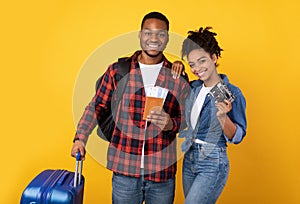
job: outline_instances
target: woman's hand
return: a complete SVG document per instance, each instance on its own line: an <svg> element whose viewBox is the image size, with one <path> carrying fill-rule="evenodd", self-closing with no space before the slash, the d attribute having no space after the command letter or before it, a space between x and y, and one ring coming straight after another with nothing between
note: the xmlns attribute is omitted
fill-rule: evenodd
<svg viewBox="0 0 300 204"><path fill-rule="evenodd" d="M224 102L217 102L216 104L217 110L218 108L217 116L220 123L224 132L224 133L228 139L232 139L234 137L236 130L236 126L227 115L227 113L231 111L232 107L231 101L225 100L225 104Z"/></svg>
<svg viewBox="0 0 300 204"><path fill-rule="evenodd" d="M216 105L217 109L218 107L217 117L220 118L224 118L226 117L228 112L232 109L232 105L230 101L229 100L225 100L225 102L217 102Z"/></svg>

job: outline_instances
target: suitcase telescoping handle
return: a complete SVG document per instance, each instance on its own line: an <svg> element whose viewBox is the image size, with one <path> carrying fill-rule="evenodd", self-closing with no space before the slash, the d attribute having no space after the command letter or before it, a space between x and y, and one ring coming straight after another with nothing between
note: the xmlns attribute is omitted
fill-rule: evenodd
<svg viewBox="0 0 300 204"><path fill-rule="evenodd" d="M79 151L76 156L76 164L75 168L74 183L74 188L81 183L82 171L83 165L83 161L79 158L81 158L81 155Z"/></svg>

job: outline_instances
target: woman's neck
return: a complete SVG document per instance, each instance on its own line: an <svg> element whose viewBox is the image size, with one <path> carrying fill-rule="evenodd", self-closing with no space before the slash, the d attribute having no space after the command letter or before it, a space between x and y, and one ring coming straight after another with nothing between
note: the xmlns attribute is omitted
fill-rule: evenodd
<svg viewBox="0 0 300 204"><path fill-rule="evenodd" d="M221 81L221 78L217 72L216 74L212 75L209 79L203 82L205 87L212 87L216 85L217 83Z"/></svg>

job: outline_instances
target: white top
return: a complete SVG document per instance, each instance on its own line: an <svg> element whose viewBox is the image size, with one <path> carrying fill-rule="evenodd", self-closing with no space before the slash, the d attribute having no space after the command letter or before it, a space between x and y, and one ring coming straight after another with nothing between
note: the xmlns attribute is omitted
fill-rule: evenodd
<svg viewBox="0 0 300 204"><path fill-rule="evenodd" d="M147 64L143 64L139 62L140 70L141 68L142 77L145 89L147 87L154 87L155 84L161 68L163 64L163 62L162 62L158 64L153 64L149 65ZM141 168L144 168L144 152L145 138L144 139L142 151L141 164ZM146 134L146 130L147 124L146 122L145 132ZM145 135L143 136L145 137Z"/></svg>
<svg viewBox="0 0 300 204"><path fill-rule="evenodd" d="M163 62L162 62L158 64L151 64L151 65L139 63L140 68L141 70L143 82L145 87L147 87L154 86L158 76L161 68L163 64Z"/></svg>
<svg viewBox="0 0 300 204"><path fill-rule="evenodd" d="M201 110L203 106L206 96L209 92L212 87L206 87L205 88L204 83L200 91L194 104L192 108L191 115L191 124L194 130L197 123L200 113Z"/></svg>

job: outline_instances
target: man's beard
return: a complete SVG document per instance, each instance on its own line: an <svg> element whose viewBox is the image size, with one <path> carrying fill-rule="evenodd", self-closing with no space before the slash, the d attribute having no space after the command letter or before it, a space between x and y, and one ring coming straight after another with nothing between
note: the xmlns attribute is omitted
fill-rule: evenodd
<svg viewBox="0 0 300 204"><path fill-rule="evenodd" d="M148 56L152 58L156 58L157 57L163 52L161 51L160 50L157 54L153 55L147 52L149 51L145 50L144 51L147 55Z"/></svg>

